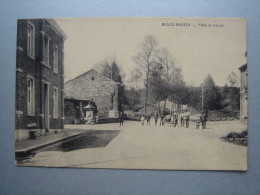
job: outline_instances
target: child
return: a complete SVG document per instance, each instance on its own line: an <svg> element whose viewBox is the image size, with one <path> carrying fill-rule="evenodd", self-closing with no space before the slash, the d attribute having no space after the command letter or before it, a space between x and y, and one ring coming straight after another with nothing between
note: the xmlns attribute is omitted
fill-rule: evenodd
<svg viewBox="0 0 260 195"><path fill-rule="evenodd" d="M198 119L197 118L196 125L196 129L199 129L200 124L200 120Z"/></svg>
<svg viewBox="0 0 260 195"><path fill-rule="evenodd" d="M141 117L141 123L143 127L145 119L144 115L143 114Z"/></svg>

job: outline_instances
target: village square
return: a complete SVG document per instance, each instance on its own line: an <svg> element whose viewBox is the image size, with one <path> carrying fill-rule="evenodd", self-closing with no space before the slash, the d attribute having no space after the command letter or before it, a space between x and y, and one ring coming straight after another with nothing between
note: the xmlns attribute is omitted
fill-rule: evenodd
<svg viewBox="0 0 260 195"><path fill-rule="evenodd" d="M93 57L93 64L80 71L69 65L71 59L80 61L80 55L76 49L70 51L64 47L70 47L71 41L66 46L66 41L74 40L69 35L72 31L67 27L71 21L48 19L23 19L18 21L17 42L16 86L16 117L15 144L16 164L20 166L30 166L102 168L142 169L215 170L247 170L247 164L247 66L246 62L247 54L246 48L241 49L239 55L241 61L225 72L225 79L219 79L223 84L214 77L217 70L211 72L203 66L197 74L198 67L187 71L184 64L177 61L171 46L162 46L165 40L154 36L152 32L145 32L133 47L135 51L130 55L134 68L129 69L130 64L126 65L122 62L123 55L117 56ZM196 82L184 80L188 75L202 74ZM82 46L76 44L77 49L94 46L90 44Z"/></svg>

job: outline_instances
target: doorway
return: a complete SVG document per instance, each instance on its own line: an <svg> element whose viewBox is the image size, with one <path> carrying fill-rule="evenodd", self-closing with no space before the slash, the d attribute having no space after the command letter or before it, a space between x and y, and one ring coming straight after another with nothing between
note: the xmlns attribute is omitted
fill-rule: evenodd
<svg viewBox="0 0 260 195"><path fill-rule="evenodd" d="M49 84L45 83L43 83L43 117L44 115L43 120L44 127L46 132L49 132Z"/></svg>

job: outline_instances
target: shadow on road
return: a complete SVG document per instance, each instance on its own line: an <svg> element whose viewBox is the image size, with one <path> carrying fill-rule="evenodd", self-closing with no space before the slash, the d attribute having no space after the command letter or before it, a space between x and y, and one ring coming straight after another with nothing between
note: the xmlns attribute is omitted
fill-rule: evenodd
<svg viewBox="0 0 260 195"><path fill-rule="evenodd" d="M78 136L56 144L42 149L36 152L43 151L60 151L67 152L75 150L83 149L88 148L95 148L104 147L108 144L118 135L120 131L88 131Z"/></svg>

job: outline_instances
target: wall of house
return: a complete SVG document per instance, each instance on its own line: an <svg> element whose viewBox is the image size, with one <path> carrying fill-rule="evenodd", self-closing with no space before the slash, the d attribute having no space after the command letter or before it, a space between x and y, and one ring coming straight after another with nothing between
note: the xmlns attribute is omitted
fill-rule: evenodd
<svg viewBox="0 0 260 195"><path fill-rule="evenodd" d="M63 114L64 82L63 74L64 72L63 63L64 53L63 55L64 45L64 40L52 29L47 21L42 19L35 19L31 20L24 19L18 20L17 33L17 49L16 72L16 129L21 138L23 139L30 135L27 129L27 124L34 123L36 124L35 129L41 129L44 127L43 120L43 81L49 84L49 113L50 129L63 129L64 127L63 121L64 113ZM29 116L27 112L27 79L28 75L34 77L34 90L35 94L34 98L35 106L35 115ZM35 41L34 58L27 55L27 28L28 20L35 25ZM42 31L46 33L50 37L49 46L49 66L44 65L42 62L43 44ZM58 88L58 119L53 118L53 87ZM53 59L54 43L58 48L58 73L53 72Z"/></svg>
<svg viewBox="0 0 260 195"><path fill-rule="evenodd" d="M120 108L119 105L123 100L123 88L118 84L105 76L104 76L93 70L91 70L80 76L75 78L76 79L71 80L66 83L65 91L67 96L74 95L78 96L80 99L84 99L93 101L97 105L98 115L99 118L105 118L109 117L109 110L113 110L118 113ZM119 87L117 87L120 86L120 90Z"/></svg>
<svg viewBox="0 0 260 195"><path fill-rule="evenodd" d="M245 69L241 71L241 75L240 92L240 119L242 123L247 123L248 117L248 109L247 111L248 103L248 92L247 75L247 69Z"/></svg>

